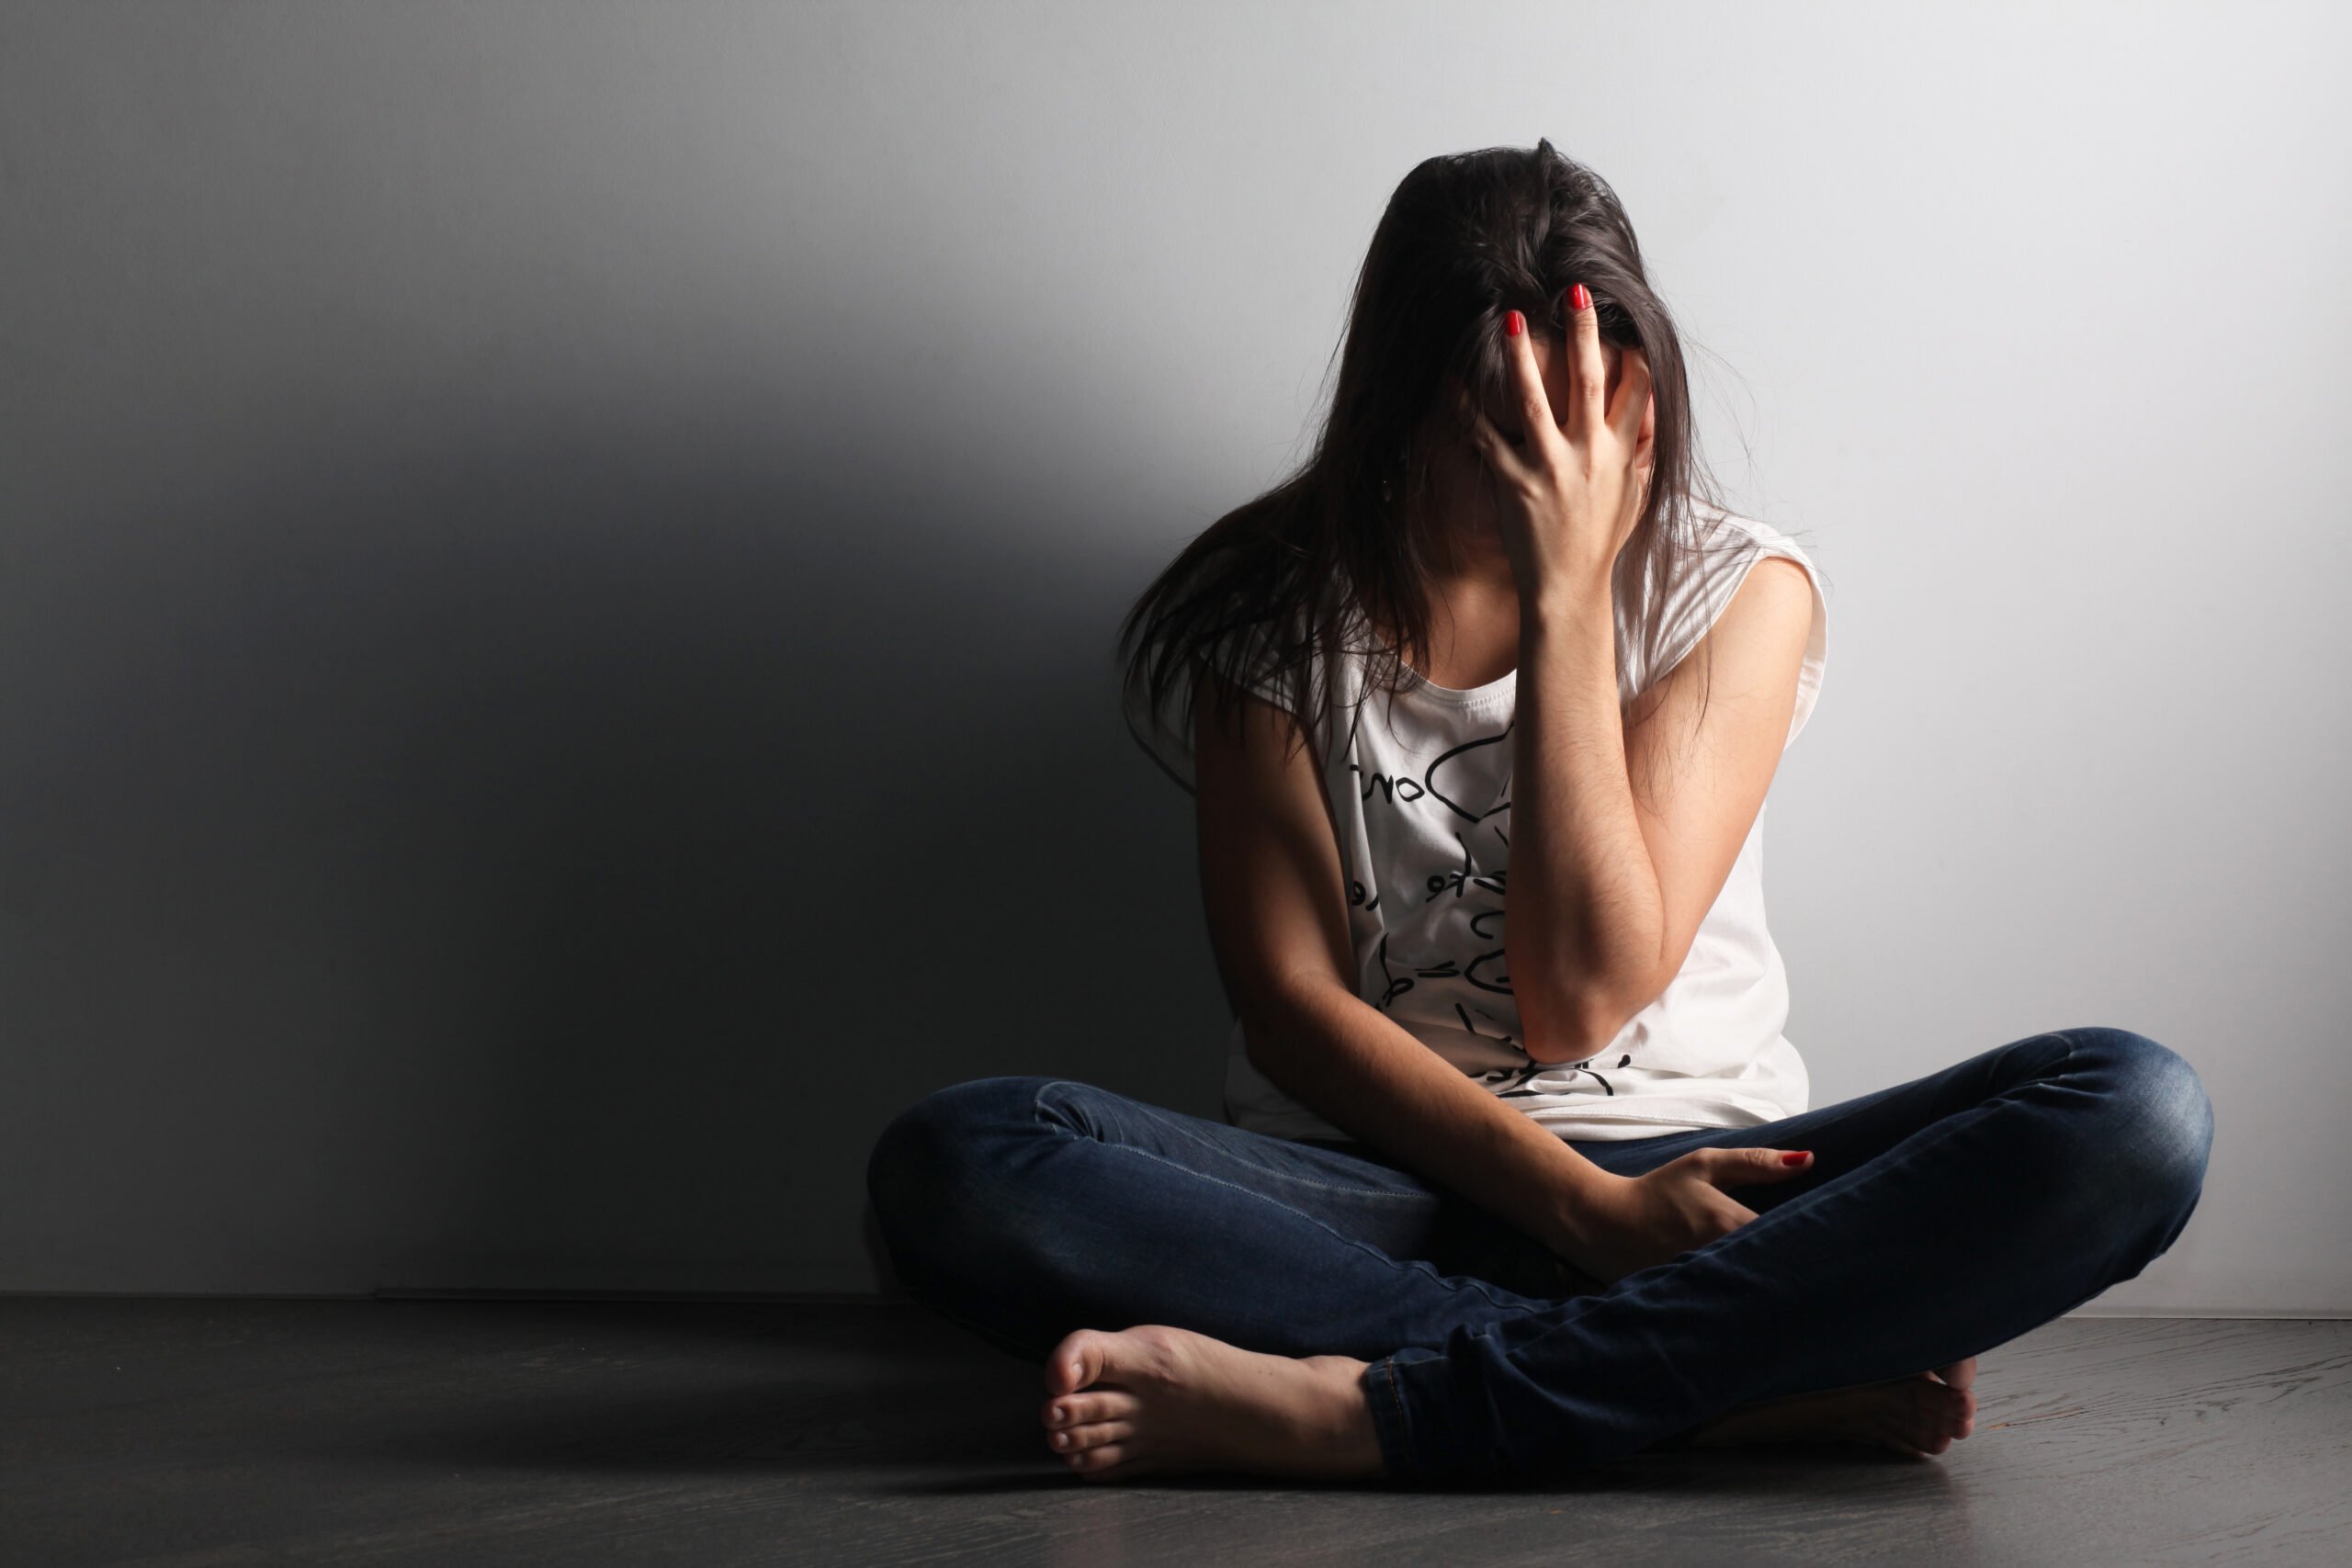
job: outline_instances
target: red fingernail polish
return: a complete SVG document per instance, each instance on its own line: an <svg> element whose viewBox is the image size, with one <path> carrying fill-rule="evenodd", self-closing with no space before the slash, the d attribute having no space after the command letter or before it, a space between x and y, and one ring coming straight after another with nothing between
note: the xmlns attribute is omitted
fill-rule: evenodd
<svg viewBox="0 0 2352 1568"><path fill-rule="evenodd" d="M1506 329L1508 335L1514 337L1521 336L1524 330L1524 318L1520 310L1512 310L1506 314Z"/></svg>
<svg viewBox="0 0 2352 1568"><path fill-rule="evenodd" d="M1809 1150L1800 1152L1784 1152L1781 1157L1784 1166L1793 1167L1804 1164L1811 1157Z"/></svg>
<svg viewBox="0 0 2352 1568"><path fill-rule="evenodd" d="M1591 298L1588 289L1582 283L1573 284L1570 290L1570 301L1573 309L1579 311L1592 309Z"/></svg>

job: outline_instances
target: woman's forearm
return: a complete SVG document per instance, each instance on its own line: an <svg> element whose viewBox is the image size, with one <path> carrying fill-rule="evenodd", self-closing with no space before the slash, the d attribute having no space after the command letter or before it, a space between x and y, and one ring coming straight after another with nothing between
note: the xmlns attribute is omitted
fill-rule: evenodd
<svg viewBox="0 0 2352 1568"><path fill-rule="evenodd" d="M1529 1055L1539 1061L1576 1061L1600 1050L1660 987L1665 901L1634 802L1619 704L1611 590L1603 579L1546 582L1522 597L1506 940L1511 981Z"/></svg>
<svg viewBox="0 0 2352 1568"><path fill-rule="evenodd" d="M1245 1013L1244 1029L1253 1064L1278 1087L1356 1138L1381 1149L1566 1257L1587 1256L1607 1189L1619 1182L1520 1111L1496 1098L1375 1009L1336 983L1302 980L1260 1000Z"/></svg>
<svg viewBox="0 0 2352 1568"><path fill-rule="evenodd" d="M1510 436L1465 394L1463 408L1493 483L1498 534L1520 602L1520 642L1506 948L1527 1052L1541 1062L1578 1061L1600 1050L1665 984L1665 900L1630 785L1614 655L1613 569L1645 509L1657 445L1647 359L1634 347L1604 353L1596 302L1582 282L1566 290L1567 340L1553 359L1565 385L1550 386L1521 314L1507 312L1505 339L1513 393L1502 411Z"/></svg>

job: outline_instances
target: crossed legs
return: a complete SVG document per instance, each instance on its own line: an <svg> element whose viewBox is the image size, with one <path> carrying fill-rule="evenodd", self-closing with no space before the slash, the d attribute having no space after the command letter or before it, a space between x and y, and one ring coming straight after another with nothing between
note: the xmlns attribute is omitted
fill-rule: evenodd
<svg viewBox="0 0 2352 1568"><path fill-rule="evenodd" d="M1702 1442L1844 1434L1931 1452L1965 1430L1969 1359L2131 1276L2170 1244L2194 1205L2211 1131L2210 1111L2192 1071L2163 1047L2115 1030L2073 1030L2021 1041L1914 1083L1758 1128L1577 1146L1605 1168L1633 1175L1706 1144L1812 1147L1816 1160L1803 1180L1742 1194L1760 1218L1706 1247L1601 1289L1579 1287L1539 1247L1408 1174L1362 1155L1272 1140L1052 1079L988 1079L934 1095L893 1124L876 1149L869 1187L900 1275L918 1297L1047 1366L1049 1432L1084 1473L1166 1466L1408 1478L1521 1472L1603 1461L1669 1439Z"/></svg>

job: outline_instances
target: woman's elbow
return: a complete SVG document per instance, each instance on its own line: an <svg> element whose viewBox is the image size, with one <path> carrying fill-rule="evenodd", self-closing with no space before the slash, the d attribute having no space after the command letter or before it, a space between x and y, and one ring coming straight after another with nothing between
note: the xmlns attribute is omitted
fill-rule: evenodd
<svg viewBox="0 0 2352 1568"><path fill-rule="evenodd" d="M1585 1061L1605 1050L1618 1036L1628 1022L1663 991L1663 983L1652 985L1645 981L1611 987L1589 984L1568 987L1549 1004L1530 1008L1524 997L1521 1008L1525 1048L1531 1059L1549 1065Z"/></svg>
<svg viewBox="0 0 2352 1568"><path fill-rule="evenodd" d="M1302 1053L1311 1055L1325 1031L1320 1029L1319 987L1312 976L1282 975L1253 977L1253 982L1238 988L1237 1003L1245 1059L1257 1070L1280 1084L1292 1074Z"/></svg>

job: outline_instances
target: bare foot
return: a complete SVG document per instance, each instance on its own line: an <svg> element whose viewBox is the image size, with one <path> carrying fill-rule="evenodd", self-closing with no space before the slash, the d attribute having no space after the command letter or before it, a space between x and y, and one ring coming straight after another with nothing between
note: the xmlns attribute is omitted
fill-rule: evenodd
<svg viewBox="0 0 2352 1568"><path fill-rule="evenodd" d="M1692 1447L1722 1447L1764 1443L1850 1441L1872 1444L1916 1457L1939 1454L1973 1432L1976 1401L1970 1388L1975 1372L1973 1358L1934 1372L1883 1383L1823 1392L1738 1409L1700 1427L1690 1438Z"/></svg>
<svg viewBox="0 0 2352 1568"><path fill-rule="evenodd" d="M1368 1363L1337 1356L1292 1359L1245 1351L1197 1333L1153 1325L1114 1333L1082 1329L1067 1337L1048 1358L1044 1420L1051 1448L1077 1472L1090 1479L1116 1479L1159 1470L1209 1470L1335 1478L1378 1476L1382 1466L1369 1406L1359 1381Z"/></svg>

